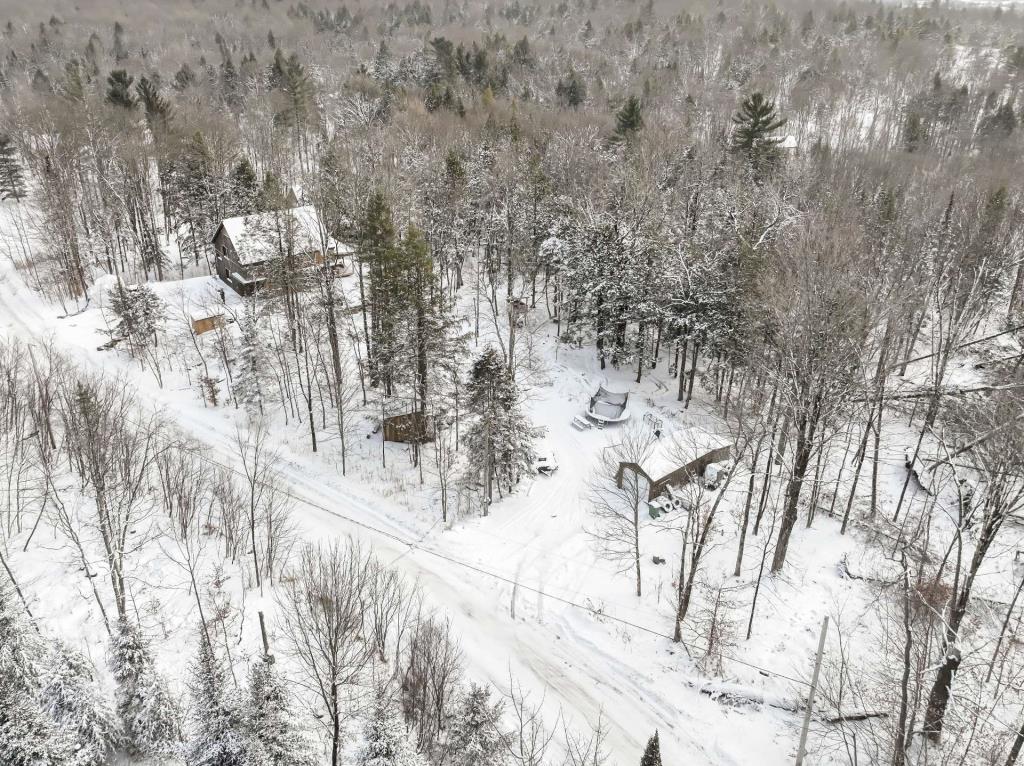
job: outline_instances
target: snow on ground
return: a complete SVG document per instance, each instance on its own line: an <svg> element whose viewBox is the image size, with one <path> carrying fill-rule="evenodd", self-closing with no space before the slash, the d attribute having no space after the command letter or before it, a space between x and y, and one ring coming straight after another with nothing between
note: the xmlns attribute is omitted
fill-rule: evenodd
<svg viewBox="0 0 1024 766"><path fill-rule="evenodd" d="M310 452L302 424L275 427L287 491L293 496L303 536L316 541L352 534L422 587L432 605L450 615L466 656L469 675L506 689L512 676L544 704L552 723L560 709L577 728L595 723L602 710L610 726L609 747L617 764L635 763L649 735L659 729L666 762L701 764L780 764L792 761L799 727L798 715L773 706L736 706L715 700L709 692L737 691L794 708L805 693L821 620L843 603L860 607L875 597L865 583L843 577L840 561L863 571L876 567L852 535L840 537L836 520L820 515L812 529L797 525L784 576L763 582L751 640L744 641L750 593L743 590L737 611L738 635L720 678L710 679L696 667L703 641L690 630L684 637L694 656L670 641L680 534L652 520L643 527L645 597L636 599L631 578L618 575L612 563L598 559L585 530L589 522L585 494L600 452L615 439L616 429L577 431L570 422L601 383L613 390L630 391L634 423L649 412L665 421L665 438L687 438L688 433L714 433L720 422L701 391L685 411L675 400L675 383L660 366L635 385L633 370L600 370L591 348L576 350L554 344L554 326L543 327L535 352L540 360L528 404L534 422L548 429L544 441L561 464L554 476L526 479L515 494L494 505L488 518L466 515L449 528L442 524L430 478L422 487L402 446L386 444L388 469L380 467L381 437L363 438L371 426L360 424L347 477L341 476L336 448L329 443L316 455ZM123 352L97 350L109 337L100 292L87 310L68 317L33 294L10 263L0 258L0 336L37 344L51 342L84 370L121 379L133 386L144 406L165 415L206 449L210 461L234 466L236 429L245 427L245 414L229 406L208 408L180 370L168 371L163 386ZM46 540L38 539L26 555L15 551L14 565L27 571L39 615L100 660L103 652L102 630L86 599L69 598L67 590L87 587L79 574L54 561ZM140 574L147 600L159 600L168 618L159 647L165 668L181 668L190 657L193 637L180 573L171 563L153 556ZM221 284L213 277L203 277L153 286L182 322L193 307L219 304ZM880 482L882 503L893 504L903 487L903 444L914 444L915 431L887 421ZM736 556L734 526L729 525L713 546L705 576L727 582ZM234 598L246 601L242 634L256 636L254 597L235 583ZM744 571L757 570L764 544L763 535L749 538ZM727 516L741 506L747 480L741 476L728 487ZM998 596L1004 574L996 566L987 574ZM229 289L226 294L229 312L238 302ZM652 564L652 555L667 559L665 565ZM868 637L870 625L854 628Z"/></svg>

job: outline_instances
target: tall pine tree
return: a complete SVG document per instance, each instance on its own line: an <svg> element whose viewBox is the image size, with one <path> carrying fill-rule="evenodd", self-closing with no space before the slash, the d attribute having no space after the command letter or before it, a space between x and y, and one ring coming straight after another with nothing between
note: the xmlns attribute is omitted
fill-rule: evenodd
<svg viewBox="0 0 1024 766"><path fill-rule="evenodd" d="M786 124L787 120L779 116L774 102L768 99L760 92L755 92L741 102L739 111L733 116L732 120L735 126L731 143L732 151L745 155L750 162L756 166L763 166L777 158L778 154L777 144L782 140L773 134Z"/></svg>
<svg viewBox="0 0 1024 766"><path fill-rule="evenodd" d="M500 495L502 485L510 491L524 471L528 470L533 459L533 443L543 430L532 427L522 411L519 391L505 361L493 347L488 347L474 363L467 387L468 409L475 418L466 435L471 477L481 483L485 499L485 516L493 497L493 490L496 484Z"/></svg>
<svg viewBox="0 0 1024 766"><path fill-rule="evenodd" d="M641 101L637 96L630 96L625 103L616 114L616 122L615 137L621 140L627 140L640 131L644 125Z"/></svg>
<svg viewBox="0 0 1024 766"><path fill-rule="evenodd" d="M506 735L501 729L502 706L500 701L492 702L490 698L490 689L473 684L460 700L450 729L449 749L453 766L499 766L506 762Z"/></svg>
<svg viewBox="0 0 1024 766"><path fill-rule="evenodd" d="M25 189L22 170L18 162L15 147L9 135L0 135L0 200L12 198L18 201L25 196Z"/></svg>
<svg viewBox="0 0 1024 766"><path fill-rule="evenodd" d="M649 739L642 757L641 766L661 766L660 742L657 730L654 735Z"/></svg>
<svg viewBox="0 0 1024 766"><path fill-rule="evenodd" d="M264 658L252 665L249 682L249 700L246 715L247 725L253 746L259 757L255 760L262 766L313 766L317 761L310 742L293 713L287 689L275 671L273 663Z"/></svg>
<svg viewBox="0 0 1024 766"><path fill-rule="evenodd" d="M357 759L357 766L426 766L426 760L416 752L416 748L410 738L405 725L395 705L388 695L378 691L364 731L364 743Z"/></svg>
<svg viewBox="0 0 1024 766"><path fill-rule="evenodd" d="M189 766L249 766L251 747L240 702L234 689L228 687L228 670L222 658L218 655L204 631L200 631L198 654L190 670L189 690L192 702L190 710L191 722L185 760Z"/></svg>
<svg viewBox="0 0 1024 766"><path fill-rule="evenodd" d="M112 640L109 661L114 679L117 685L116 708L122 722L129 749L138 754L152 756L164 754L172 750L180 740L180 715L177 704L155 667L148 644L137 626L127 620L120 620Z"/></svg>

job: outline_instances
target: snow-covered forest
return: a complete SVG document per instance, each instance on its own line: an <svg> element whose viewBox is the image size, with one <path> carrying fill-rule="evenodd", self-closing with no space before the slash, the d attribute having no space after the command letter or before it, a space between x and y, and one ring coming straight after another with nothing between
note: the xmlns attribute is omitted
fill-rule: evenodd
<svg viewBox="0 0 1024 766"><path fill-rule="evenodd" d="M1009 4L895 3L854 0L343 0L0 0L0 766L659 766L665 764L1015 765L1024 744L1024 8Z"/></svg>

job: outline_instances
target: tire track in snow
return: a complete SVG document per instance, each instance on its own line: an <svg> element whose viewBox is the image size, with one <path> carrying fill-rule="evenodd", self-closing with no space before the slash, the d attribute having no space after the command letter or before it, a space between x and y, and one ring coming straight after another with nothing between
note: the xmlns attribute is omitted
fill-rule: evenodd
<svg viewBox="0 0 1024 766"><path fill-rule="evenodd" d="M503 607L502 584L489 589L468 583L463 569L430 555L419 547L401 545L383 535L353 528L350 523L308 504L311 500L322 506L342 508L346 514L403 538L409 530L394 520L404 512L385 497L369 499L352 488L352 480L334 476L327 480L316 479L308 462L283 449L283 474L292 493L305 502L305 521L364 540L378 554L394 556L396 568L421 585L434 603L448 613L459 633L471 672L499 688L507 689L510 672L538 699L546 693L550 722L554 705L567 711L575 726L596 722L600 710L609 711L609 747L614 762L629 763L637 759L654 724L673 736L662 739L667 758L695 763L721 763L720 754L711 761L702 742L706 721L695 721L679 700L699 706L704 702L694 693L681 688L678 701L654 694L648 679L571 627L562 610L544 624L512 621ZM64 354L95 374L108 375L113 371L89 348L69 342L61 323L48 315L11 267L0 266L0 316L5 318L2 326L10 337L53 342ZM147 404L167 415L183 432L210 448L213 455L231 466L236 459L234 422L229 417L212 417L210 410L171 406L165 391L155 390L140 370L115 369L116 374L127 373L137 382L136 392ZM542 551L523 557L519 565L528 569L545 558ZM537 570L538 581L545 579L546 568ZM539 503L532 514L541 515Z"/></svg>

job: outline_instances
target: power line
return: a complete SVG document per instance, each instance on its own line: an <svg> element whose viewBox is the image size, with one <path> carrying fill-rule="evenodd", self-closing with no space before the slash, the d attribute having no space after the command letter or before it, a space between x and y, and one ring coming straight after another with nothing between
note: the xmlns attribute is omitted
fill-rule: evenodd
<svg viewBox="0 0 1024 766"><path fill-rule="evenodd" d="M698 648L681 640L677 642L674 637L655 629L609 614L590 606L532 587L433 549L420 546L418 542L411 542L394 533L383 530L296 494L288 488L275 487L276 490L295 501L346 521L353 525L367 530L460 567L552 600L595 616L680 644L689 652ZM737 664L748 667L768 676L774 676L802 686L810 688L812 683L723 653L722 658ZM250 480L243 472L203 453L204 460L244 479ZM994 722L1012 734L1017 734L1018 728L1007 724L992 714L985 714L982 719ZM124 419L156 438L163 438L160 434L128 417ZM169 442L172 446L194 453L200 452L199 448L176 442ZM255 482L264 488L271 487L269 483L256 478Z"/></svg>
<svg viewBox="0 0 1024 766"><path fill-rule="evenodd" d="M672 642L681 644L688 652L698 651L699 647L681 640L676 642L675 637L661 631L603 611L598 609L520 582L428 547L423 547L416 541L407 540L401 536L337 511L297 494L290 489L272 485L261 479L253 479L240 470L210 456L207 452L158 433L149 427L126 416L125 420L155 438L163 438L170 445L200 456L207 462L248 481L252 481L265 489L272 489L295 501L345 521L355 526L465 569L585 612L593 616L611 621ZM774 676L801 685L810 686L809 682L785 674L741 659L723 654L723 658L770 676Z"/></svg>

